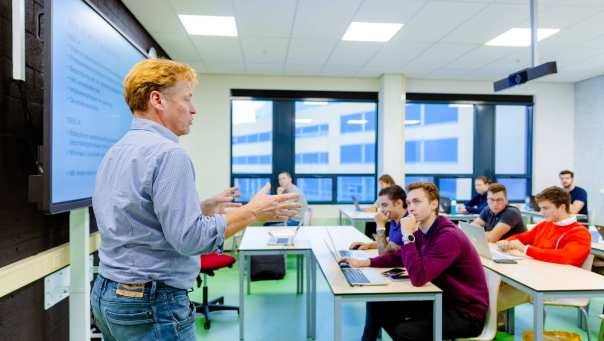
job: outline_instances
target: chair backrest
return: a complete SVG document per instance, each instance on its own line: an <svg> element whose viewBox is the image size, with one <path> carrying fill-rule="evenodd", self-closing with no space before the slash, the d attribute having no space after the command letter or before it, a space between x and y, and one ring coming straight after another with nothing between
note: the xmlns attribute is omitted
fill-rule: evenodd
<svg viewBox="0 0 604 341"><path fill-rule="evenodd" d="M486 277L489 296L489 307L482 332L479 336L466 339L464 340L491 340L495 339L497 330L497 303L501 281L501 277L496 273L492 271L485 269L485 273Z"/></svg>
<svg viewBox="0 0 604 341"><path fill-rule="evenodd" d="M590 254L589 254L587 258L585 260L582 266L583 269L590 271L592 270L592 266L594 261L594 255Z"/></svg>

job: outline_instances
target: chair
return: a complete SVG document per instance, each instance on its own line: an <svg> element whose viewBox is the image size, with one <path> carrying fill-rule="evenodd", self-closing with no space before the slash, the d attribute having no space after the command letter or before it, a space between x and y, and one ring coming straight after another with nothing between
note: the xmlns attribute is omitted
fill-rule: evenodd
<svg viewBox="0 0 604 341"><path fill-rule="evenodd" d="M201 266L200 275L203 274L203 284L202 303L192 302L194 304L196 312L204 315L205 319L204 325L204 329L209 329L211 325L210 312L214 311L235 310L239 315L239 307L224 305L224 297L219 297L211 301L208 301L208 291L207 280L208 276L214 276L214 271L226 267L230 267L235 263L236 258L228 255L213 253L212 254L202 255L200 258ZM202 280L198 275L197 281L198 287L201 286Z"/></svg>
<svg viewBox="0 0 604 341"><path fill-rule="evenodd" d="M579 326L586 331L588 340L589 341L591 340L589 329L588 320L588 316L589 298L579 297L581 298L562 298L551 300L546 300L543 305L551 306L570 307L574 307L578 309L580 314L579 322ZM583 263L582 268L588 271L591 271L594 259L594 256L590 254Z"/></svg>
<svg viewBox="0 0 604 341"><path fill-rule="evenodd" d="M312 216L312 211L311 207L306 207L305 212L304 210L303 218L301 222L301 226L308 226L311 224Z"/></svg>
<svg viewBox="0 0 604 341"><path fill-rule="evenodd" d="M467 341L471 340L476 341L486 341L495 339L497 330L497 302L501 281L501 277L497 273L485 269L485 273L486 277L489 296L489 310L488 310L483 329L480 335L474 337L462 339L456 339L456 341Z"/></svg>

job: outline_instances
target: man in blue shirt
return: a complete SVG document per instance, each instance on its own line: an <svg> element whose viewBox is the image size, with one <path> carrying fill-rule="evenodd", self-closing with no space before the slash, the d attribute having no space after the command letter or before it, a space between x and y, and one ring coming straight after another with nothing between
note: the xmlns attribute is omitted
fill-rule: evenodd
<svg viewBox="0 0 604 341"><path fill-rule="evenodd" d="M487 192L491 181L488 177L484 176L478 176L474 182L475 190L477 193L466 205L462 205L459 210L459 213L480 214L487 205Z"/></svg>
<svg viewBox="0 0 604 341"><path fill-rule="evenodd" d="M377 248L380 255L386 252L398 250L402 244L402 238L400 220L408 215L407 208L405 191L399 185L392 185L392 186L384 188L379 192L379 197L380 211L375 215L376 229L376 241L367 243L359 242L355 242L350 245L350 249L355 249L364 250ZM390 231L386 232L387 228Z"/></svg>
<svg viewBox="0 0 604 341"><path fill-rule="evenodd" d="M580 214L587 215L588 213L587 192L582 188L574 184L574 173L569 170L564 170L559 173L560 179L563 189L569 193L571 198L570 214Z"/></svg>
<svg viewBox="0 0 604 341"><path fill-rule="evenodd" d="M134 116L130 130L107 152L98 168L93 202L93 206L101 238L99 251L100 269L91 294L91 306L96 323L106 340L196 340L193 313L187 291L192 287L200 269L200 254L213 252L221 247L223 241L256 220L286 219L296 214L298 205L287 201L296 199L296 194L268 195L269 185L264 186L244 207L232 202L237 188L231 188L201 203L196 190L194 168L191 160L178 143L178 137L188 133L196 111L192 101L192 92L197 80L196 73L190 66L168 60L149 59L135 64L124 80L125 99ZM225 214L224 207L238 207Z"/></svg>

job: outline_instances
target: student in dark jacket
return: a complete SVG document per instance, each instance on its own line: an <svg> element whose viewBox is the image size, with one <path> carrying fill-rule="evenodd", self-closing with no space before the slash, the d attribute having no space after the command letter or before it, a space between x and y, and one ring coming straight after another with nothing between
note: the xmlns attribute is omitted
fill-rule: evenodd
<svg viewBox="0 0 604 341"><path fill-rule="evenodd" d="M420 182L411 184L407 188L407 203L410 216L401 220L403 235L403 245L398 251L387 253L369 260L345 259L352 267L406 267L412 284L419 287L431 282L443 290L443 339L463 338L476 336L482 331L488 308L488 293L485 274L479 257L475 249L463 232L445 217L438 215L439 195L437 187L431 183ZM432 302L427 302L372 302L367 305L367 314L362 341L376 340L381 328L385 329L394 340L431 340L433 331Z"/></svg>
<svg viewBox="0 0 604 341"><path fill-rule="evenodd" d="M480 214L483 209L487 206L487 193L489 185L493 182L487 177L485 176L478 176L474 182L474 187L477 195L472 198L467 204L461 206L459 210L460 213Z"/></svg>

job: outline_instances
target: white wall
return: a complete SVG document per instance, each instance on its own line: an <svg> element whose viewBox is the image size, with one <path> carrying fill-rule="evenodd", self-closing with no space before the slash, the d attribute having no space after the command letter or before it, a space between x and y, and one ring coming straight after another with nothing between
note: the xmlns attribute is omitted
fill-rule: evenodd
<svg viewBox="0 0 604 341"><path fill-rule="evenodd" d="M230 75L200 75L200 85L195 89L194 100L198 112L189 135L182 138L181 143L192 158L197 174L197 187L201 196L206 197L219 192L228 187L230 174L230 89L317 90L348 91L380 91L383 85L383 79L373 78L297 77L246 76ZM574 123L574 89L572 84L532 83L504 93L535 95L533 161L533 191L537 191L549 185L558 184L557 171L566 168L574 168ZM492 82L447 81L408 79L401 78L402 91L411 92L455 93L491 94L492 90ZM314 217L337 217L337 211L333 206L320 205L314 207ZM398 155L403 156L403 144L400 142ZM404 115L400 114L400 126L403 125Z"/></svg>
<svg viewBox="0 0 604 341"><path fill-rule="evenodd" d="M588 193L588 204L590 212L590 217L593 222L600 225L604 225L604 194L600 192L604 187L604 178L603 174L604 166L604 140L601 135L604 130L604 75L575 83L576 109L575 142L576 159L574 168L576 184L586 189Z"/></svg>

